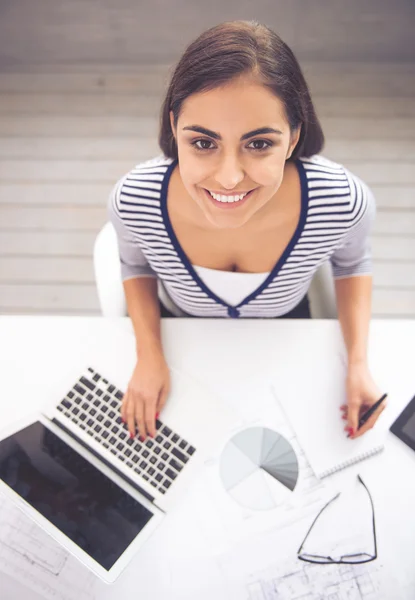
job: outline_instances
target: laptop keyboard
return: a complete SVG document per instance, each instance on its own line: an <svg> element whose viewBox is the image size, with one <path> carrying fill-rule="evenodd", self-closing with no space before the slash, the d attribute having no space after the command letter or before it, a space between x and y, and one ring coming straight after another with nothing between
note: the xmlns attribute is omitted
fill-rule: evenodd
<svg viewBox="0 0 415 600"><path fill-rule="evenodd" d="M88 368L88 372L81 376L56 408L113 454L118 460L132 469L161 493L165 494L196 450L190 443L160 421L156 419L156 436L141 443L138 436L131 438L126 424L122 423L120 414L121 402L124 394L95 370Z"/></svg>

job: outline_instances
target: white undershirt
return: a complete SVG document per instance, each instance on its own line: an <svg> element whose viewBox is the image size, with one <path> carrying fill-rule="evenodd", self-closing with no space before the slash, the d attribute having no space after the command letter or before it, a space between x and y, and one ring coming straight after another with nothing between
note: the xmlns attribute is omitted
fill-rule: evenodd
<svg viewBox="0 0 415 600"><path fill-rule="evenodd" d="M194 265L192 265L200 278L211 291L231 306L236 306L246 297L260 286L268 276L270 272L256 273L247 273L223 271ZM185 316L185 313L178 308L172 301L166 292L163 285L160 286L159 294L163 304L169 311L178 316Z"/></svg>

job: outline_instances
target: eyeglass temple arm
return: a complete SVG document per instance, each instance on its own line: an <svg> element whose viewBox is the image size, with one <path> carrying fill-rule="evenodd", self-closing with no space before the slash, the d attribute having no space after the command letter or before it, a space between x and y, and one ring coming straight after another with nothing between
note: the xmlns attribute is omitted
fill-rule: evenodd
<svg viewBox="0 0 415 600"><path fill-rule="evenodd" d="M319 512L314 519L308 531L299 548L297 552L297 554L299 554L305 543L307 538L309 535L315 523L323 511L335 500L340 496L341 492L340 492L335 496L321 508Z"/></svg>

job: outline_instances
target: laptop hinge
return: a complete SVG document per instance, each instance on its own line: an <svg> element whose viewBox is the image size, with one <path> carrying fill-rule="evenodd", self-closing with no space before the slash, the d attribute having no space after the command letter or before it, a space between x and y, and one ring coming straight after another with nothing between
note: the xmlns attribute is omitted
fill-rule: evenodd
<svg viewBox="0 0 415 600"><path fill-rule="evenodd" d="M112 470L120 477L130 485L152 503L155 503L155 498L134 481L127 476L109 461L102 456L85 442L75 434L62 423L55 417L50 420L56 425L77 442L81 445L92 454L99 460L108 467Z"/></svg>

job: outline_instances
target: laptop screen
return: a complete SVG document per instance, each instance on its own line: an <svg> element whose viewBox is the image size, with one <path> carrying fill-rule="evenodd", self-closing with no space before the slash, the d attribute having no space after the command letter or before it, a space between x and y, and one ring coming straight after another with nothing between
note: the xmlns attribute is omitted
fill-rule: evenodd
<svg viewBox="0 0 415 600"><path fill-rule="evenodd" d="M152 517L152 513L123 490L40 422L34 423L0 442L0 478L29 504L47 519L105 569L109 570Z"/></svg>

